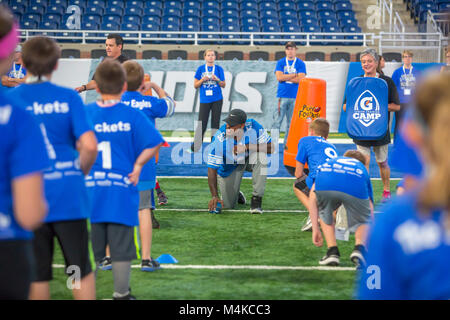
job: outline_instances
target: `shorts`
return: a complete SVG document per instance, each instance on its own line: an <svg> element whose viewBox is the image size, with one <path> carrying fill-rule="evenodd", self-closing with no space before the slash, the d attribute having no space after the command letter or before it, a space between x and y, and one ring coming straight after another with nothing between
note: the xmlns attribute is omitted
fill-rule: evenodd
<svg viewBox="0 0 450 320"><path fill-rule="evenodd" d="M139 210L148 209L154 210L155 208L154 192L152 188L151 190L145 190L139 191Z"/></svg>
<svg viewBox="0 0 450 320"><path fill-rule="evenodd" d="M135 243L135 228L133 227L120 224L108 223L96 223L91 225L92 248L93 247L95 261L99 261L106 256L106 246L109 245L111 258L112 261L130 261L136 259L137 255Z"/></svg>
<svg viewBox="0 0 450 320"><path fill-rule="evenodd" d="M307 186L306 181L307 176L305 175L304 174L301 178L297 178L295 181L294 186L303 193L307 196L309 197L310 192L310 188Z"/></svg>
<svg viewBox="0 0 450 320"><path fill-rule="evenodd" d="M376 161L377 163L381 163L386 161L388 156L388 144L385 145L368 147L359 145L355 145L357 146L357 150L364 154L366 156L370 157L371 148L373 148L373 150L375 154Z"/></svg>
<svg viewBox="0 0 450 320"><path fill-rule="evenodd" d="M36 278L32 281L48 281L52 280L52 268L54 245L54 238L56 237L59 243L65 260L66 268L70 266L75 266L79 267L81 279L92 271L89 249L89 235L86 218L81 220L74 220L46 223L34 231L33 247L36 263ZM70 276L72 273L68 273Z"/></svg>
<svg viewBox="0 0 450 320"><path fill-rule="evenodd" d="M355 232L360 225L369 223L371 215L370 199L360 199L343 192L337 191L328 191L316 190L317 203L319 212L319 218L328 225L332 225L334 223L333 212L342 204L347 211L348 227L351 232Z"/></svg>
<svg viewBox="0 0 450 320"><path fill-rule="evenodd" d="M31 240L12 240L10 241L0 241L0 300L27 300L29 296L30 285L34 277L34 258Z"/></svg>

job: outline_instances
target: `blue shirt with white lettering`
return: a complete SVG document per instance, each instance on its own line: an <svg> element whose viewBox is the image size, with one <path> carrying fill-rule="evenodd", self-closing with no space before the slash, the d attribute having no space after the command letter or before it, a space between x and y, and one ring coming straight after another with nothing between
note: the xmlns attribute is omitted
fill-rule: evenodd
<svg viewBox="0 0 450 320"><path fill-rule="evenodd" d="M364 165L359 160L348 157L341 156L339 157L333 158L321 165L317 171L315 182L315 189L323 191L337 191L345 193L360 199L366 199L370 198L373 203L373 191L369 175Z"/></svg>
<svg viewBox="0 0 450 320"><path fill-rule="evenodd" d="M450 299L450 275L448 271L450 263L450 242L449 231L445 227L445 221L449 215L442 210L437 209L430 213L419 212L417 203L418 195L415 191L406 195L397 197L380 209L381 213L375 215L375 219L370 228L368 242L368 249L366 259L367 265L361 272L357 293L358 299L407 300L413 300Z"/></svg>
<svg viewBox="0 0 450 320"><path fill-rule="evenodd" d="M308 136L300 139L298 146L298 150L296 160L304 165L307 163L308 164L309 172L306 182L307 185L310 189L314 183L316 172L319 166L330 159L338 156L335 146L322 137L316 136Z"/></svg>
<svg viewBox="0 0 450 320"><path fill-rule="evenodd" d="M27 71L23 64L18 64L14 63L11 67L11 68L6 75L7 77L17 79L22 79L26 77ZM0 84L0 87L9 88L13 88L15 87L10 87L4 86Z"/></svg>
<svg viewBox="0 0 450 320"><path fill-rule="evenodd" d="M113 223L136 227L139 223L138 217L139 193L137 188L130 183L128 176L133 170L136 159L146 149L155 147L164 141L161 135L143 113L122 103L118 103L109 107L101 107L96 103L87 105L87 113L93 124L98 143L99 153L90 173L86 178L86 183L92 199L91 223Z"/></svg>
<svg viewBox="0 0 450 320"><path fill-rule="evenodd" d="M127 91L122 96L121 101L125 104L141 111L145 114L152 124L155 125L155 118L163 118L172 116L174 111L174 102L170 97L160 98L162 99L152 96L146 96L136 91ZM156 180L156 162L154 157L143 167L138 185L138 190L149 190L155 188Z"/></svg>
<svg viewBox="0 0 450 320"><path fill-rule="evenodd" d="M283 58L278 61L276 65L275 72L280 71L284 74L291 74L306 73L306 66L304 62L299 58L295 58L295 60L287 60L287 58ZM288 81L278 82L277 97L280 98L296 98L299 84Z"/></svg>
<svg viewBox="0 0 450 320"><path fill-rule="evenodd" d="M217 81L212 80L208 80L203 82L200 88L200 103L209 103L221 100L223 99L222 90ZM224 71L222 67L214 64L213 66L209 66L203 65L199 66L195 74L195 79L199 80L206 76L211 78L213 73L221 81L225 81L225 76Z"/></svg>
<svg viewBox="0 0 450 320"><path fill-rule="evenodd" d="M232 137L226 137L226 124L222 125L216 133L209 147L210 149L207 165L209 168L216 169L219 176L226 177L230 175L239 164L244 164L246 157L249 157L248 152L236 155L233 152L235 145L260 144L264 144L271 143L271 139L266 130L255 119L247 119L244 128L244 133L241 139L237 141Z"/></svg>
<svg viewBox="0 0 450 320"><path fill-rule="evenodd" d="M49 165L48 157L44 145L43 138L35 119L20 107L17 106L16 101L5 97L5 91L0 88L0 195L0 241L5 240L31 239L32 233L22 228L17 221L14 215L13 209L12 186L12 181L33 173L42 173Z"/></svg>
<svg viewBox="0 0 450 320"><path fill-rule="evenodd" d="M49 208L49 212L45 222L85 219L89 217L89 205L84 182L84 176L79 164L79 155L76 149L76 141L86 132L93 129L87 118L85 106L77 92L73 89L62 87L46 81L32 84L23 84L9 91L11 97L22 98L26 103L26 110L33 114L40 126L48 154L51 161L51 168L44 173L45 193Z"/></svg>
<svg viewBox="0 0 450 320"><path fill-rule="evenodd" d="M409 103L412 99L415 89L416 85L420 78L421 72L416 68L412 67L412 71L410 67L410 69L406 69L402 66L394 71L391 78L394 82L397 88L399 99L401 104Z"/></svg>

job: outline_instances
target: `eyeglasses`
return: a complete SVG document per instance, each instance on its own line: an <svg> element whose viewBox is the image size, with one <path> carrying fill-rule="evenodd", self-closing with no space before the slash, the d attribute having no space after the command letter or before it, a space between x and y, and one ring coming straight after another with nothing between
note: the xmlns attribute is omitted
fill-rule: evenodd
<svg viewBox="0 0 450 320"><path fill-rule="evenodd" d="M404 55L403 58L412 58L412 56L406 55Z"/></svg>

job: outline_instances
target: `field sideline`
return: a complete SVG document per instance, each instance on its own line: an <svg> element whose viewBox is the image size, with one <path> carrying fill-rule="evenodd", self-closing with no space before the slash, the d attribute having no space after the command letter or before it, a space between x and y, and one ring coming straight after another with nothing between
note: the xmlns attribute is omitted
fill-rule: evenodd
<svg viewBox="0 0 450 320"><path fill-rule="evenodd" d="M353 299L356 273L349 256L353 248L352 235L349 242L338 241L341 257L341 265L337 268L323 268L318 266L318 261L325 253L325 248L317 248L311 243L311 232L300 232L300 228L308 214L292 193L292 182L287 179L270 179L267 183L263 206L266 211L261 215L250 215L248 205L240 205L234 210L225 210L219 215L210 214L206 211L210 195L206 179L190 179L187 186L185 177L175 178L158 178L169 199L169 204L163 208L157 207L156 216L161 225L160 230L154 230L152 255L155 259L162 254L170 254L178 260L177 264L163 265L161 270L147 273L139 270L140 260L133 261L131 280L132 293L140 300L294 300L327 299ZM64 273L64 263L59 245L55 242L54 279L51 283L52 299L72 299L71 291L66 286L67 278ZM111 299L113 289L112 272L99 270L97 276L97 299ZM373 179L375 202L380 201L382 190L381 181ZM244 178L241 188L249 200L251 196L251 180ZM392 180L391 187L393 191L397 182Z"/></svg>

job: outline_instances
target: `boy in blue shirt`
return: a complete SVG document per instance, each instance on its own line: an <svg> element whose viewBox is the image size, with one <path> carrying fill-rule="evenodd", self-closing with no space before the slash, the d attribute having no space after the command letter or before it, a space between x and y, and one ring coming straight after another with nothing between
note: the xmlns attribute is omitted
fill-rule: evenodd
<svg viewBox="0 0 450 320"><path fill-rule="evenodd" d="M32 117L19 106L20 102L6 97L6 90L0 87L0 222L0 300L28 300L30 286L33 274L33 260L31 239L33 230L37 228L43 220L47 211L47 207L43 193L43 171L49 164L42 136L38 126ZM17 28L14 24L11 12L5 7L0 7L0 77L9 70L14 53L14 49L18 41Z"/></svg>
<svg viewBox="0 0 450 320"><path fill-rule="evenodd" d="M49 206L49 212L44 225L35 231L35 237L33 241L34 253L36 257L37 275L32 285L30 295L31 299L50 299L49 282L52 278L52 267L54 238L58 239L65 257L66 266L78 266L81 277L80 288L73 287L74 299L95 299L95 281L90 259L87 220L89 216L87 197L83 176L88 173L97 155L97 143L90 123L87 118L84 105L80 97L74 90L55 85L50 82L51 74L56 69L61 50L53 39L42 37L35 37L25 42L23 49L23 61L29 73L26 83L10 91L11 97L21 98L26 102L25 109L33 114L41 129L48 154L52 166L44 173L45 193Z"/></svg>
<svg viewBox="0 0 450 320"><path fill-rule="evenodd" d="M309 197L310 191L315 179L317 168L330 159L338 156L335 146L327 141L329 130L329 122L323 118L317 118L309 125L308 132L308 136L301 138L298 144L298 150L296 158L296 166L295 173L296 181L294 184L294 192L297 197L306 208L308 211L309 203ZM311 221L309 217L301 230L303 231L307 231L311 230ZM305 165L308 165L309 174L305 174Z"/></svg>
<svg viewBox="0 0 450 320"><path fill-rule="evenodd" d="M354 150L350 150L345 153L343 157L336 157L331 159L320 166L317 172L316 178L310 193L310 197L309 212L312 224L312 238L314 245L320 247L323 243L323 239L319 227L319 217L320 219L320 226L323 232L328 249L326 254L319 262L320 265L326 265L337 266L340 262L340 254L336 243L335 224L333 216L333 212L341 205L346 209L349 231L355 233L355 246L350 258L354 264L358 266L364 264L364 258L367 228L373 211L373 194L372 187L369 175L364 164L365 158L361 152Z"/></svg>
<svg viewBox="0 0 450 320"><path fill-rule="evenodd" d="M284 141L284 145L286 145L287 137L288 136L291 119L293 112L299 84L300 80L306 76L306 67L304 62L296 56L297 52L296 44L292 41L286 42L285 49L286 57L279 60L277 63L275 70L275 74L278 82L277 97L279 98L278 107L274 114L274 119L273 128L280 129L284 117L286 116L286 129Z"/></svg>
<svg viewBox="0 0 450 320"><path fill-rule="evenodd" d="M92 197L92 211L91 215L92 231L92 242L95 258L98 263L106 254L106 246L110 248L114 283L113 299L122 300L130 300L135 299L131 294L129 287L131 270L131 261L137 257L134 239L134 228L139 225L138 211L139 207L139 192L137 186L142 169L147 162L155 156L164 141L159 133L141 111L131 108L120 102L123 93L127 87L125 70L119 62L111 60L105 60L97 67L95 78L97 85L97 90L101 95L101 100L86 106L89 117L93 123L98 142L99 155L91 170L90 174L85 180Z"/></svg>
<svg viewBox="0 0 450 320"><path fill-rule="evenodd" d="M208 157L208 182L212 198L208 205L210 211L215 210L219 201L224 208L234 208L236 203L245 204L245 197L240 190L240 184L245 171L252 172L253 195L252 195L250 212L256 214L262 214L262 198L264 193L267 176L267 154L271 154L275 148L268 133L258 122L253 119L247 119L247 115L242 109L233 109L225 120L226 124L221 127L216 133L210 146L210 151ZM219 197L217 187L218 183L223 201Z"/></svg>
<svg viewBox="0 0 450 320"><path fill-rule="evenodd" d="M175 103L167 94L164 90L154 83L150 81L150 88L155 90L159 97L145 96L140 93L140 89L144 86L144 71L141 65L135 61L128 60L123 65L126 73L127 81L127 90L122 96L122 102L127 105L143 112L154 126L155 124L155 119L169 117L173 115ZM156 164L154 157L143 167L138 185L140 197L139 204L139 228L140 232L142 260L141 271L153 271L160 268L159 263L151 257L152 231L152 219L155 223L154 210L155 210L154 197L154 190L156 183Z"/></svg>

